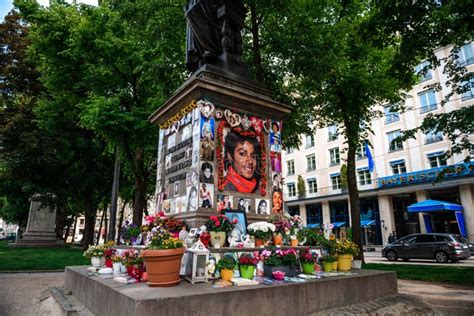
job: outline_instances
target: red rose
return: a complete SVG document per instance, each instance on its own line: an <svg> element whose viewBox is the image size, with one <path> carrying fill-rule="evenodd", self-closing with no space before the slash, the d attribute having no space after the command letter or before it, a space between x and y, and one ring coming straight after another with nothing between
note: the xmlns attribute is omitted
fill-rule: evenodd
<svg viewBox="0 0 474 316"><path fill-rule="evenodd" d="M219 227L221 225L219 221L217 221L214 223L216 227Z"/></svg>

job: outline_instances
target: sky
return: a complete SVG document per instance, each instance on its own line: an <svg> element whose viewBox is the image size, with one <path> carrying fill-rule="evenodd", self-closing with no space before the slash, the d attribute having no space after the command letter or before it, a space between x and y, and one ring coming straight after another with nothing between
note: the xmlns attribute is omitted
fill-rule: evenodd
<svg viewBox="0 0 474 316"><path fill-rule="evenodd" d="M8 13L13 7L13 0L0 0L0 21L4 21L4 16L8 14ZM76 2L80 3L84 3L88 4L97 5L97 0L79 0ZM36 0L42 5L47 5L49 4L49 0Z"/></svg>

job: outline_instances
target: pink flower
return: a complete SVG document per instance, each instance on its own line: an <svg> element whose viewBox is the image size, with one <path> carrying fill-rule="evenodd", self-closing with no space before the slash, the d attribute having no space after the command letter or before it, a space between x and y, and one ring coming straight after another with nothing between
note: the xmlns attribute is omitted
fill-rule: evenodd
<svg viewBox="0 0 474 316"><path fill-rule="evenodd" d="M233 222L233 224L237 224L238 223L238 219L234 219Z"/></svg>
<svg viewBox="0 0 474 316"><path fill-rule="evenodd" d="M221 223L219 221L215 221L214 223L216 227L220 227Z"/></svg>

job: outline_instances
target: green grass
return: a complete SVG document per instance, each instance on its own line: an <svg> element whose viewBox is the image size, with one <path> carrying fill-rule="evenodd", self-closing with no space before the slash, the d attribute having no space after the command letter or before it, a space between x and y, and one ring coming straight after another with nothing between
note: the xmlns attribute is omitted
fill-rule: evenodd
<svg viewBox="0 0 474 316"><path fill-rule="evenodd" d="M396 271L398 279L416 280L432 282L449 283L467 285L474 285L474 268L470 267L444 266L419 265L387 264L382 264L371 263L362 265L364 269L391 271Z"/></svg>
<svg viewBox="0 0 474 316"><path fill-rule="evenodd" d="M90 264L90 260L83 257L83 251L79 248L66 246L63 248L9 248L6 241L0 241L0 271L55 270L63 270L65 266L80 265L85 265Z"/></svg>

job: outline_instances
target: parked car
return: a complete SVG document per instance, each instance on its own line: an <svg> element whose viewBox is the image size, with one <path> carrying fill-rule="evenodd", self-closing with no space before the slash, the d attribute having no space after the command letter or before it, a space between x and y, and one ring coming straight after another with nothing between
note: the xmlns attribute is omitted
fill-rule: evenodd
<svg viewBox="0 0 474 316"><path fill-rule="evenodd" d="M395 261L400 258L406 261L410 259L434 259L438 262L443 263L450 261L455 262L469 258L471 254L467 243L463 242L462 237L455 234L429 233L427 234L413 234L402 238L386 246L382 250L382 256L387 258L390 261Z"/></svg>
<svg viewBox="0 0 474 316"><path fill-rule="evenodd" d="M474 255L474 244L473 242L469 242L467 238L463 237L461 237L461 239L464 243L468 244L468 245L471 255Z"/></svg>

